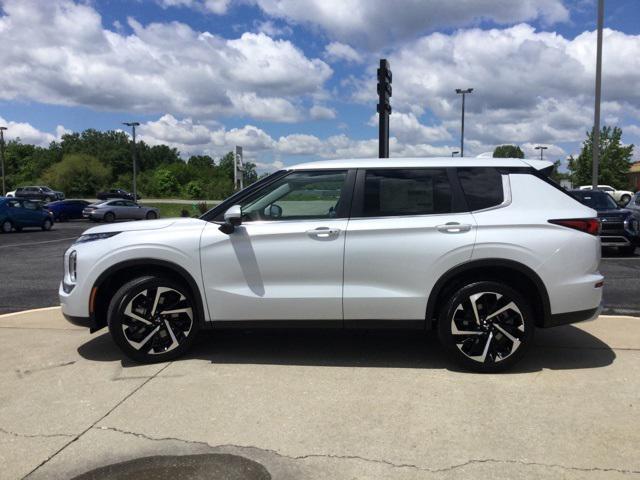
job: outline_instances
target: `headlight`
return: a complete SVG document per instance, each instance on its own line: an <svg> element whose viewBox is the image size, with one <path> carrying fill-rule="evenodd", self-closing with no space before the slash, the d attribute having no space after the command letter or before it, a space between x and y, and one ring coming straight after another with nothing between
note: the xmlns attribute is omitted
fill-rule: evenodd
<svg viewBox="0 0 640 480"><path fill-rule="evenodd" d="M106 239L116 235L121 232L107 232L103 233L99 233L85 234L80 236L74 243L75 244L84 243L93 241L97 240Z"/></svg>
<svg viewBox="0 0 640 480"><path fill-rule="evenodd" d="M68 261L68 265L69 277L71 281L75 283L76 282L77 274L77 252L78 251L74 250L69 254Z"/></svg>

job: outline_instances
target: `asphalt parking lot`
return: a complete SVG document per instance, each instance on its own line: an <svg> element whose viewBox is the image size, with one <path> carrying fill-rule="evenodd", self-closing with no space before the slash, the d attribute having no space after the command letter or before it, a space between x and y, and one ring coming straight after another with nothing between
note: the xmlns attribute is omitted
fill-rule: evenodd
<svg viewBox="0 0 640 480"><path fill-rule="evenodd" d="M18 233L0 235L0 276L3 280L0 301L0 314L35 308L58 305L57 290L62 274L62 258L65 250L83 231L94 225L84 221L74 221L66 223L57 223L52 231L28 230ZM633 256L622 257L614 250L604 252L600 270L605 276L604 299L604 314L640 315L640 254L639 248Z"/></svg>

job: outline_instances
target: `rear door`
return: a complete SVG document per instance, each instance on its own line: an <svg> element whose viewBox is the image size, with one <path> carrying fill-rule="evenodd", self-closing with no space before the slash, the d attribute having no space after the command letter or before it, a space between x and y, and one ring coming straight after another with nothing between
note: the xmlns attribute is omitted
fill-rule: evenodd
<svg viewBox="0 0 640 480"><path fill-rule="evenodd" d="M348 225L345 249L343 306L345 321L378 320L425 320L428 295L434 284L442 274L453 267L470 259L476 235L476 224L472 215L466 211L466 205L453 169L439 168L391 168L358 170L351 218Z"/></svg>

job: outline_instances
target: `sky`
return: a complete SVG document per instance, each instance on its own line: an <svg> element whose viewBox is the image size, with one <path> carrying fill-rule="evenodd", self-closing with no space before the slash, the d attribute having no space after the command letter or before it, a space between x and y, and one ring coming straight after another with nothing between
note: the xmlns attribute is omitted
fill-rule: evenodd
<svg viewBox="0 0 640 480"><path fill-rule="evenodd" d="M122 129L122 121L139 121L138 137L150 144L167 144L178 148L185 159L194 154L210 154L216 159L239 144L263 173L305 161L327 158L377 157L376 70L380 58L388 58L393 72L392 114L390 120L390 157L447 156L459 149L461 97L455 94L455 88L475 88L466 101L465 156L477 156L501 144L520 144L527 156L536 157L535 145L547 146L546 159L566 161L567 155L576 154L593 122L596 36L596 0L122 0L0 0L0 125L7 126L6 137L45 146L70 131ZM602 124L621 126L625 143L640 144L640 2L636 0L606 0L603 57Z"/></svg>

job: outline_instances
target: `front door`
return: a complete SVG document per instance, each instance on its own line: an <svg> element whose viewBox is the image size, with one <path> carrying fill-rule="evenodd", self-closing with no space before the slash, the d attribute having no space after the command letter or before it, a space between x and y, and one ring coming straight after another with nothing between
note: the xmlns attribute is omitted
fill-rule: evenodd
<svg viewBox="0 0 640 480"><path fill-rule="evenodd" d="M425 320L428 295L436 280L449 269L470 259L475 241L476 223L473 217L459 201L454 182L450 181L450 172L443 168L424 168L420 169L380 169L359 171L352 217L349 223L345 251L344 298L344 321L373 320Z"/></svg>
<svg viewBox="0 0 640 480"><path fill-rule="evenodd" d="M342 320L342 292L344 244L352 182L347 170L318 170L314 171L294 171L266 186L239 202L242 208L242 224L229 234L222 233L215 222L206 226L201 239L201 264L208 308L211 320Z"/></svg>

